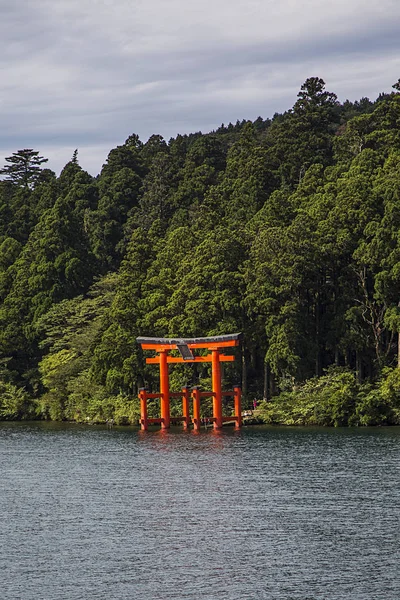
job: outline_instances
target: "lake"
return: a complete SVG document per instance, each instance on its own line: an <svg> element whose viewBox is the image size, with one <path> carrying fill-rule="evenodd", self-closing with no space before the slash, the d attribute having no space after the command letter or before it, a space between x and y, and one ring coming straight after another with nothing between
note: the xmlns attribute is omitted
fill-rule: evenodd
<svg viewBox="0 0 400 600"><path fill-rule="evenodd" d="M112 428L44 423L0 423L0 543L1 599L6 600L90 600L94 599L187 600L394 600L400 597L400 532L400 428L352 429L286 428L259 427L195 433L178 430L141 432L133 428Z"/></svg>

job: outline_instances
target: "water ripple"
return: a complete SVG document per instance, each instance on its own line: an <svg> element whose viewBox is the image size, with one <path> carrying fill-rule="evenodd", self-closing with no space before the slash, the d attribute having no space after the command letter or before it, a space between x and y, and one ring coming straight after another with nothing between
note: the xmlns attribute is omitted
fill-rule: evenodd
<svg viewBox="0 0 400 600"><path fill-rule="evenodd" d="M36 423L32 424L0 424L0 538L1 597L5 600L94 600L140 598L144 600L266 600L393 600L400 597L400 583L398 575L400 501L399 497L400 429L342 430L259 428L197 435L180 431L141 433L135 430L91 428Z"/></svg>

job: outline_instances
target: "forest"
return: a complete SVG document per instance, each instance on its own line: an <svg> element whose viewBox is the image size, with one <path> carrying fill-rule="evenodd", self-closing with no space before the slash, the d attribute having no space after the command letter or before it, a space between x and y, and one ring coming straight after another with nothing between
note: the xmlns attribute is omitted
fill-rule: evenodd
<svg viewBox="0 0 400 600"><path fill-rule="evenodd" d="M57 178L37 149L18 149L0 170L0 420L39 419L102 422L112 418L121 425L138 422L138 388L158 389L158 367L145 364L136 336L193 337L242 332L243 342L236 361L223 369L226 386L241 382L245 404L257 399L265 423L340 426L400 424L400 79L389 94L341 103L319 77L306 79L291 110L270 117L224 125L209 134L178 135L168 141L154 134L144 144L134 132L110 153L98 176L91 176L80 167L77 149ZM206 363L193 371L193 365L178 365L171 369L171 387L178 390L184 385L210 386L210 370Z"/></svg>

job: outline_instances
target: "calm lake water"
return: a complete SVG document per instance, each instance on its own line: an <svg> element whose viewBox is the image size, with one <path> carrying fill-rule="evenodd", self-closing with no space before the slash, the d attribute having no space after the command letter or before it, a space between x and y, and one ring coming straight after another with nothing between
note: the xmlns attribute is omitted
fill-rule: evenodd
<svg viewBox="0 0 400 600"><path fill-rule="evenodd" d="M246 428L239 432L228 430L219 433L151 432L141 433L134 429L88 427L42 423L24 424L0 424L0 597L4 600L83 600L102 599L179 600L183 599L250 600L395 600L400 598L399 543L400 428L360 429Z"/></svg>

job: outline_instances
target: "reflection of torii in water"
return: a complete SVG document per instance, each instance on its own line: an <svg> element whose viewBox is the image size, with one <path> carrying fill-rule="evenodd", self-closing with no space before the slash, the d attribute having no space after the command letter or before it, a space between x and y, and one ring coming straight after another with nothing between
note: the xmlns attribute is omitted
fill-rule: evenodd
<svg viewBox="0 0 400 600"><path fill-rule="evenodd" d="M221 354L221 350L239 345L241 333L200 338L156 338L140 337L136 340L141 346L143 350L154 350L157 356L145 359L147 364L160 364L160 393L149 393L143 387L139 392L139 397L141 401L141 429L147 429L149 423L159 423L162 428L169 428L171 422L182 421L186 429L191 421L196 430L200 429L200 397L213 397L213 416L210 420L214 425L214 429L220 429L224 421L234 421L236 429L241 426L241 390L239 386L235 386L232 392L222 392L221 369L220 362L230 362L235 360L234 356ZM189 403L190 394L188 387L184 387L180 393L171 393L169 386L168 364L186 362L198 363L211 362L212 368L212 392L201 392L198 387L194 387L191 394L193 401L193 418L190 418ZM160 418L153 419L147 418L147 400L153 398L160 398L161 413ZM222 412L222 396L234 396L234 415L223 417ZM175 398L182 397L182 417L170 417L170 397ZM192 349L207 349L211 352L205 356L194 356ZM169 356L168 353L172 350L178 350L181 356Z"/></svg>

